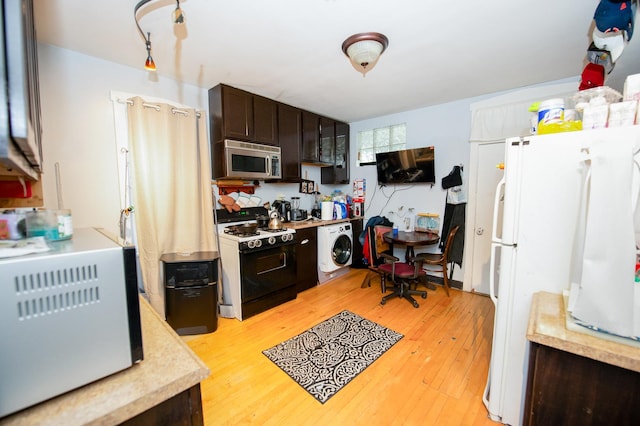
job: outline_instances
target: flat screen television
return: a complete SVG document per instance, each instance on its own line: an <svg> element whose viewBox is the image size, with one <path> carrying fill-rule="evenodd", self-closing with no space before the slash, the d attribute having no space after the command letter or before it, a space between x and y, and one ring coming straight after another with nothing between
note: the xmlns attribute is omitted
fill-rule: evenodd
<svg viewBox="0 0 640 426"><path fill-rule="evenodd" d="M397 151L376 153L376 159L377 177L379 185L392 184L407 184L424 183L431 184L435 183L434 152L434 147L424 147Z"/></svg>

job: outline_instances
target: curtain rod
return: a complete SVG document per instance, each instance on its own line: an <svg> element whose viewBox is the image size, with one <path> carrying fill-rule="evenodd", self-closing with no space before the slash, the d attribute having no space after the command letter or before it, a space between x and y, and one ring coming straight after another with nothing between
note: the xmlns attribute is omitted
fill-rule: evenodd
<svg viewBox="0 0 640 426"><path fill-rule="evenodd" d="M156 109L154 110L159 111L160 111L160 106L155 104L147 103L142 103L143 107ZM172 113L177 114L188 115L188 111L183 110L176 108L172 108L171 111ZM117 101L121 103L125 103L131 105L135 104L134 103L133 101L128 99L126 100L118 99ZM196 118L200 118L201 114L200 112L196 111Z"/></svg>

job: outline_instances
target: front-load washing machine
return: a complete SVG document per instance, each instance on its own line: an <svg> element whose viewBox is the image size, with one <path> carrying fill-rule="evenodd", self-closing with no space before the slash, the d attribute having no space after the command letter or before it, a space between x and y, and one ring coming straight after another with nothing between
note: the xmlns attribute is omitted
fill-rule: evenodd
<svg viewBox="0 0 640 426"><path fill-rule="evenodd" d="M322 272L329 273L352 264L353 238L352 227L350 223L346 222L332 225L322 226L318 228L318 235L317 239L318 245L318 269Z"/></svg>

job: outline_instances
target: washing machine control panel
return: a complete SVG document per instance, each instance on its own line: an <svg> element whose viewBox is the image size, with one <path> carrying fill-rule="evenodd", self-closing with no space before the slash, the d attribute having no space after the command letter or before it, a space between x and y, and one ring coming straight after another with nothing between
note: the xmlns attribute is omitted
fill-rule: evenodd
<svg viewBox="0 0 640 426"><path fill-rule="evenodd" d="M350 224L346 224L348 225L340 226L339 231L340 232L342 232L347 231L351 229L351 225Z"/></svg>

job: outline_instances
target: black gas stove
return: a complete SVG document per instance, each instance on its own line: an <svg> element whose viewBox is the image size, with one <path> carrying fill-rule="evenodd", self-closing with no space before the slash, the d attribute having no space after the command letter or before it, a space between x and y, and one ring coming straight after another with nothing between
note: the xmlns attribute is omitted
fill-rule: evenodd
<svg viewBox="0 0 640 426"><path fill-rule="evenodd" d="M223 276L222 280L223 288L220 309L221 316L229 318L233 317L242 320L292 299L296 298L296 287L295 230L286 228L275 230L248 227L242 225L257 224L257 216L268 215L268 211L260 206L253 208L244 208L239 211L216 210L216 228L219 240L219 248Z"/></svg>

